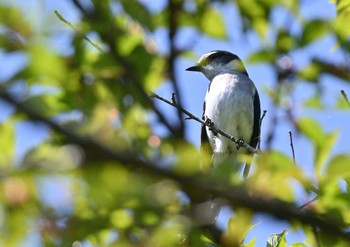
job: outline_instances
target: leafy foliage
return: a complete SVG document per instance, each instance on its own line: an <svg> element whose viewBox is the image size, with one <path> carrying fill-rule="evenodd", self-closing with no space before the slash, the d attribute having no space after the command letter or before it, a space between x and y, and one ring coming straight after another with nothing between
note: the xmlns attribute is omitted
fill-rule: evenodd
<svg viewBox="0 0 350 247"><path fill-rule="evenodd" d="M67 0L68 10L45 12L45 6L33 14L22 6L11 3L0 3L0 54L6 65L0 69L0 107L10 111L0 116L0 246L20 246L30 239L34 246L233 246L261 246L254 219L260 211L288 221L290 227L279 233L272 233L262 243L272 247L287 246L288 233L296 229L303 232L305 239L288 246L348 246L349 237L345 233L350 221L349 170L350 158L348 153L333 153L336 143L342 134L341 130L327 130L311 116L298 118L293 115L295 105L289 102L299 85L309 85L315 92L305 101L303 107L323 110L329 106L324 100L322 77L329 75L338 79L343 86L347 85L350 73L346 62L336 63L322 54L309 56L305 65L298 66L298 54L302 54L327 36L334 40L334 47L343 54L349 55L349 18L350 0L333 1L336 19L303 16L301 9L305 3L293 0L248 1L244 0L226 1L176 0L157 5L152 1L91 1ZM215 172L204 166L205 160L196 147L186 139L186 122L181 114L166 113L163 108L149 98L152 92L167 84L176 94L174 98L180 105L184 102L176 67L180 61L194 56L197 40L208 37L215 42L229 42L232 30L239 31L241 43L253 36L259 43L259 47L248 55L250 63L267 65L276 80L275 84L264 87L271 100L271 119L275 120L262 139L264 152L256 157L254 168L248 179L243 180L227 166L223 166ZM276 138L275 131L279 118L286 119L298 135L306 139L312 148L312 172L307 174L302 166L306 161L306 157L298 157L296 165L286 152L270 147ZM225 197L223 205L233 210L234 214L228 221L224 232L215 225L200 224L216 205L210 203L210 211L202 203L216 196ZM38 131L43 129L44 124L51 126L45 136L28 149ZM225 10L231 8L236 9L238 23L228 23ZM35 123L34 133L21 133L20 125L29 121ZM345 116L350 107L340 95L336 100ZM273 16L282 10L288 17L282 26ZM23 57L23 63L5 63L15 56ZM301 207L301 192L307 200L317 199ZM159 44L158 37L165 29L167 36ZM74 21L69 19L71 13L76 17Z"/></svg>

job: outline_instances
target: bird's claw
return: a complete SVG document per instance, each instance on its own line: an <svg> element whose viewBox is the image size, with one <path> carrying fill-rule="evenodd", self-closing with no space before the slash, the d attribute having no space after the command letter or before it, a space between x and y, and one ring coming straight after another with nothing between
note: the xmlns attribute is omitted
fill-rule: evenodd
<svg viewBox="0 0 350 247"><path fill-rule="evenodd" d="M237 145L236 146L237 151L243 146L244 142L240 137L236 142Z"/></svg>
<svg viewBox="0 0 350 247"><path fill-rule="evenodd" d="M210 128L211 128L215 125L214 124L211 120L212 119L210 119L206 116L204 121L205 125L209 127Z"/></svg>

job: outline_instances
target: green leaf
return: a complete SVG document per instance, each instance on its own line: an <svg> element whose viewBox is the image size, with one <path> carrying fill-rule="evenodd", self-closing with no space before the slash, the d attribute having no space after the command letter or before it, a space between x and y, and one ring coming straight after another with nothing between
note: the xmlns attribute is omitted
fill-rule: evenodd
<svg viewBox="0 0 350 247"><path fill-rule="evenodd" d="M130 210L123 209L119 209L114 211L113 211L110 216L110 220L113 226L114 226L119 229L124 229L130 227L133 223L133 219L134 221L132 214Z"/></svg>
<svg viewBox="0 0 350 247"><path fill-rule="evenodd" d="M335 22L334 25L334 30L335 28L337 34L340 39L340 43L341 42L347 41L346 40L350 34L350 30L348 24L349 22L350 24L350 0L341 0L332 2L336 2L337 17Z"/></svg>
<svg viewBox="0 0 350 247"><path fill-rule="evenodd" d="M275 45L278 51L284 53L286 53L290 51L295 45L295 40L286 30L282 29L281 28L278 32L276 39L276 43Z"/></svg>
<svg viewBox="0 0 350 247"><path fill-rule="evenodd" d="M309 118L303 118L298 121L297 125L299 130L306 136L312 140L314 144L315 154L315 167L319 170L323 168L328 158L329 158L330 152L334 144L338 137L338 130L330 133L325 133L320 125L316 120Z"/></svg>
<svg viewBox="0 0 350 247"><path fill-rule="evenodd" d="M278 234L274 234L270 235L266 246L269 247L287 247L287 242L285 237L286 233L286 231L285 229L282 233Z"/></svg>
<svg viewBox="0 0 350 247"><path fill-rule="evenodd" d="M132 19L137 21L142 25L143 25L149 29L149 30L153 30L154 28L153 19L146 7L139 2L140 1L134 1L122 0L120 1L126 13L132 17Z"/></svg>
<svg viewBox="0 0 350 247"><path fill-rule="evenodd" d="M322 70L319 64L315 62L312 62L312 63L305 67L301 70L299 72L299 76L304 79L305 79L311 82L318 82L318 80Z"/></svg>
<svg viewBox="0 0 350 247"><path fill-rule="evenodd" d="M309 246L303 243L299 242L298 243L294 243L289 246L291 247L307 247Z"/></svg>
<svg viewBox="0 0 350 247"><path fill-rule="evenodd" d="M5 169L10 168L14 157L15 139L15 134L14 121L10 118L5 121L6 122L0 123L0 131L1 135L0 142L0 151L1 149L0 156L0 167L1 169Z"/></svg>
<svg viewBox="0 0 350 247"><path fill-rule="evenodd" d="M25 101L26 106L38 112L44 116L51 117L68 109L64 102L63 103L57 95L47 94L43 94L45 95L40 95L34 96Z"/></svg>
<svg viewBox="0 0 350 247"><path fill-rule="evenodd" d="M237 214L233 217L229 219L227 231L224 236L223 242L225 242L227 246L240 246L243 242L247 234L255 225L251 226L252 216L252 212L245 210L241 209L237 209L235 213Z"/></svg>
<svg viewBox="0 0 350 247"><path fill-rule="evenodd" d="M273 49L267 49L265 48L251 54L247 61L250 63L274 63L277 57L277 54L275 50Z"/></svg>
<svg viewBox="0 0 350 247"><path fill-rule="evenodd" d="M319 39L326 34L329 30L329 25L327 21L320 19L314 19L305 24L304 27L303 31L300 38L300 44L301 46L305 46L313 42L314 41Z"/></svg>
<svg viewBox="0 0 350 247"><path fill-rule="evenodd" d="M350 156L348 155L338 155L334 157L328 166L326 175L331 178L350 178Z"/></svg>
<svg viewBox="0 0 350 247"><path fill-rule="evenodd" d="M248 242L248 243L243 246L245 247L255 247L256 239L257 238L253 238L253 239Z"/></svg>
<svg viewBox="0 0 350 247"><path fill-rule="evenodd" d="M310 97L303 102L303 105L306 107L316 109L323 109L324 105L324 104L321 99L320 96L321 95L315 94L311 97Z"/></svg>
<svg viewBox="0 0 350 247"><path fill-rule="evenodd" d="M207 7L204 11L199 21L199 29L205 34L211 37L217 38L219 39L223 39L227 38L227 36L225 24L222 13L217 10L217 9L211 7Z"/></svg>
<svg viewBox="0 0 350 247"><path fill-rule="evenodd" d="M323 169L324 166L330 155L330 153L335 143L338 138L339 133L337 130L326 135L325 138L322 142L317 145L315 154L316 158L315 162L316 166L319 170Z"/></svg>
<svg viewBox="0 0 350 247"><path fill-rule="evenodd" d="M307 117L300 119L297 123L298 129L306 136L310 139L317 144L321 144L321 143L326 141L325 138L326 135L323 130L319 123L315 120L311 118L305 118Z"/></svg>
<svg viewBox="0 0 350 247"><path fill-rule="evenodd" d="M41 79L41 84L54 85L58 85L60 82L65 80L67 72L66 69L63 58L56 54L43 43L36 43L29 48L30 55L30 60L29 64L28 69L30 73L30 77L36 82L37 79Z"/></svg>

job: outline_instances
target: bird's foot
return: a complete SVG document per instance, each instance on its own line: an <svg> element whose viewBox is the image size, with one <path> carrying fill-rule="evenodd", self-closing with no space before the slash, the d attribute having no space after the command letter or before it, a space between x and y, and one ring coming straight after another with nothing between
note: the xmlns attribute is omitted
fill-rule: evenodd
<svg viewBox="0 0 350 247"><path fill-rule="evenodd" d="M204 124L210 128L211 128L215 125L214 124L211 120L211 119L206 116L205 117Z"/></svg>
<svg viewBox="0 0 350 247"><path fill-rule="evenodd" d="M237 145L236 146L237 151L242 147L244 143L243 139L239 138L236 142Z"/></svg>

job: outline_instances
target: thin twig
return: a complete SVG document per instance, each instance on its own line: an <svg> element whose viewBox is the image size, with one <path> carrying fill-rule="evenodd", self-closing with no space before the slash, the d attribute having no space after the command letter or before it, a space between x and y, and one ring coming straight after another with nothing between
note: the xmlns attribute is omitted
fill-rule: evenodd
<svg viewBox="0 0 350 247"><path fill-rule="evenodd" d="M260 150L261 138L261 130L262 122L266 115L267 111L268 110L263 110L263 113L260 119L259 120L259 128L260 132L258 142L257 149Z"/></svg>
<svg viewBox="0 0 350 247"><path fill-rule="evenodd" d="M188 119L192 119L196 121L209 127L213 132L218 133L232 141L241 147L243 147L249 151L256 154L261 153L261 151L252 147L248 144L244 142L243 143L241 139L236 138L220 129L216 128L214 123L208 118L204 121L201 119L197 117L183 108L175 102L172 102L154 93L150 96L152 97L160 100L176 108L188 116Z"/></svg>
<svg viewBox="0 0 350 247"><path fill-rule="evenodd" d="M340 91L348 106L350 107L350 103L348 98L347 95L344 90L342 90Z"/></svg>
<svg viewBox="0 0 350 247"><path fill-rule="evenodd" d="M318 195L314 197L314 198L300 206L299 205L299 209L302 209L300 210L304 209L310 205L314 202L318 200Z"/></svg>
<svg viewBox="0 0 350 247"><path fill-rule="evenodd" d="M287 132L289 133L290 140L290 144L292 153L293 163L296 164L295 155L294 147L293 142L292 131Z"/></svg>
<svg viewBox="0 0 350 247"><path fill-rule="evenodd" d="M178 105L182 106L183 104L182 96L178 80L176 73L175 63L179 53L177 49L175 39L177 34L179 22L178 14L182 11L182 1L178 1L168 0L168 6L167 4L168 12L168 27L169 49L168 63L169 73L169 78L177 98ZM178 108L177 111L179 123L179 131L182 137L184 136L185 130L185 123L183 120L182 113Z"/></svg>
<svg viewBox="0 0 350 247"><path fill-rule="evenodd" d="M58 19L67 25L71 28L77 33L83 37L83 39L84 39L100 52L102 53L106 53L105 52L98 44L94 42L90 39L84 34L81 33L71 22L67 20L56 10L54 10L54 12Z"/></svg>

